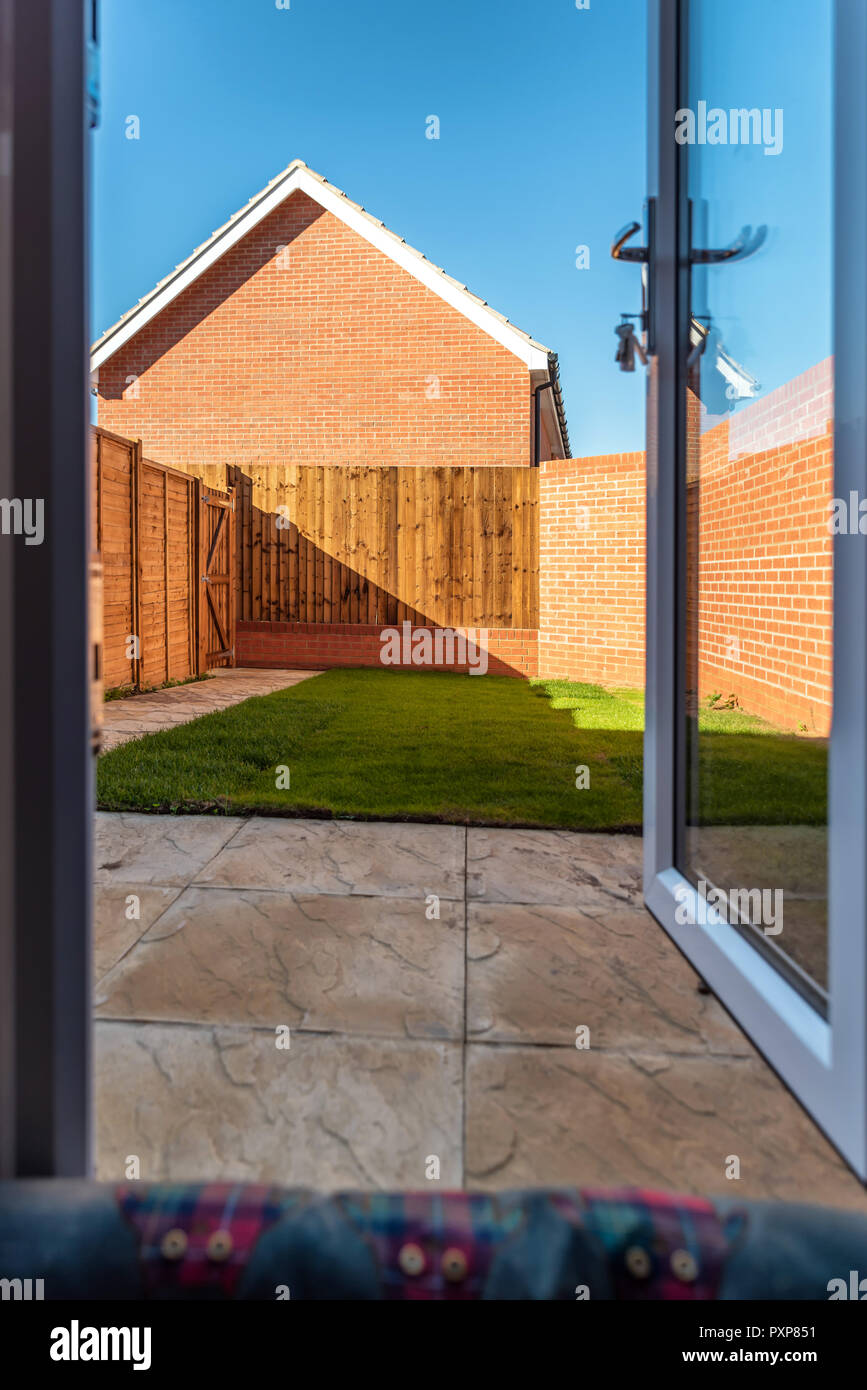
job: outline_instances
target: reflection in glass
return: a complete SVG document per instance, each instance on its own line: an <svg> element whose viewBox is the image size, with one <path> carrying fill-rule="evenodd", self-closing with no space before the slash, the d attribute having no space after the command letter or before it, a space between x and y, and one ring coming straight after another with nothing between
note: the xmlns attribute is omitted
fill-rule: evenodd
<svg viewBox="0 0 867 1390"><path fill-rule="evenodd" d="M686 152L694 250L727 248L749 227L745 257L693 265L685 447L686 529L685 533L683 818L678 867L712 899L732 921L822 1009L827 978L826 755L832 708L831 671L832 540L828 523L833 493L832 233L831 5L798 0L786 7L784 43L779 12L747 0L689 0L688 106L695 120Z"/></svg>

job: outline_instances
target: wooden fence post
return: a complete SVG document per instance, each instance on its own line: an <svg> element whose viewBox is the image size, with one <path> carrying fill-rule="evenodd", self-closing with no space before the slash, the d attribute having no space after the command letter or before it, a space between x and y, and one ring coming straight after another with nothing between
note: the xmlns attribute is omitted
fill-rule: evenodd
<svg viewBox="0 0 867 1390"><path fill-rule="evenodd" d="M171 634L170 630L169 567L169 472L163 472L163 521L164 539L163 562L165 665L165 677L167 683L171 680Z"/></svg>
<svg viewBox="0 0 867 1390"><path fill-rule="evenodd" d="M132 672L134 690L142 690L144 668L141 599L142 574L141 531L141 486L142 440L137 438L131 444L131 563L132 585L132 627L137 655L133 659Z"/></svg>
<svg viewBox="0 0 867 1390"><path fill-rule="evenodd" d="M233 605L233 622L243 615L243 553L244 531L242 516L244 508L243 476L237 465L228 465L226 469L226 489L234 497L235 519L235 528L233 534L231 559L234 566Z"/></svg>
<svg viewBox="0 0 867 1390"><path fill-rule="evenodd" d="M227 616L227 635L230 645L229 666L234 667L237 663L236 653L237 645L235 626L236 622L237 602L236 514L238 492L231 484L226 488L230 501L226 523L228 527L228 535L226 543L226 561L230 574L227 590L226 608Z"/></svg>
<svg viewBox="0 0 867 1390"><path fill-rule="evenodd" d="M187 550L188 572L187 629L187 657L190 676L198 674L198 639L197 635L198 587L197 563L198 559L196 521L197 510L196 481L193 477L188 475L187 482Z"/></svg>
<svg viewBox="0 0 867 1390"><path fill-rule="evenodd" d="M204 543L203 508L203 485L201 479L196 477L194 489L194 500L195 520L194 524L195 548L196 624L196 674L201 675L207 670L207 662L205 650L206 640L206 616L203 610L204 594L203 576L204 572L204 562L203 547Z"/></svg>

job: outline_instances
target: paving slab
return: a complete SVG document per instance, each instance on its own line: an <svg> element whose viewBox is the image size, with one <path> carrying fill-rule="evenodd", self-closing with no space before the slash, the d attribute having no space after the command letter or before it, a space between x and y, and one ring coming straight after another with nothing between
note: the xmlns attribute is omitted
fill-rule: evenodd
<svg viewBox="0 0 867 1390"><path fill-rule="evenodd" d="M249 890L187 888L100 983L96 1000L99 1017L239 1024L381 1036L461 1040L463 1036L464 980L463 905L443 901L439 920L428 920L423 900L324 895L298 896Z"/></svg>
<svg viewBox="0 0 867 1390"><path fill-rule="evenodd" d="M138 1156L142 1180L216 1180L226 1178L323 1189L428 1188L425 1163L432 1154L440 1158L440 1187L459 1187L461 1180L461 1050L458 1044L293 1034L289 1050L278 1050L272 1030L98 1022L95 1031L95 1054L97 1179L122 1181L129 1156Z"/></svg>
<svg viewBox="0 0 867 1390"><path fill-rule="evenodd" d="M502 1047L470 1044L467 1059L466 1185L491 1190L532 1184L611 1186L628 1185L733 1198L766 1198L854 1207L867 1212L867 1194L760 1058L673 1057L665 1054L621 1055L543 1047ZM726 1178L734 1157L739 1160L739 1179Z"/></svg>
<svg viewBox="0 0 867 1390"><path fill-rule="evenodd" d="M587 1030L591 1047L639 1050L662 1048L671 1053L747 1055L752 1051L745 1037L714 998L698 992L698 977L644 910L619 906L592 916L572 908L532 904L470 903L468 908L467 971L468 1036L473 1040L538 1043L576 1048L576 1029Z"/></svg>
<svg viewBox="0 0 867 1390"><path fill-rule="evenodd" d="M147 884L113 881L99 887L94 896L94 939L93 954L94 978L97 983L110 971L148 930L182 891L179 887L152 886Z"/></svg>
<svg viewBox="0 0 867 1390"><path fill-rule="evenodd" d="M423 900L431 894L447 900L464 899L464 830L459 826L338 820L255 818L247 820L237 835L206 867L196 872L193 881L199 885L276 890L292 893L317 893L405 897Z"/></svg>
<svg viewBox="0 0 867 1390"><path fill-rule="evenodd" d="M493 830L469 828L467 840L467 898L492 902L534 903L569 906L584 910L601 906L614 907L625 904L641 907L641 839L635 836L594 834L566 831L497 829Z"/></svg>
<svg viewBox="0 0 867 1390"><path fill-rule="evenodd" d="M97 812L95 819L95 884L101 887L117 882L185 887L245 824L244 819L224 816L161 816L129 812Z"/></svg>

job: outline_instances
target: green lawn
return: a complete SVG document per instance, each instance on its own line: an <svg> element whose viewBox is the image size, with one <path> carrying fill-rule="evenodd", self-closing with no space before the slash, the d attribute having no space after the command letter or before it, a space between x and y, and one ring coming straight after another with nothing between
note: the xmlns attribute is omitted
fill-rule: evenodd
<svg viewBox="0 0 867 1390"><path fill-rule="evenodd" d="M354 669L330 671L287 690L256 698L180 727L134 741L99 759L98 796L100 808L228 813L313 814L598 829L639 829L641 820L642 693L560 681L524 682L514 678ZM823 823L825 816L825 744L784 734L740 711L706 711L701 715L704 801L703 818L709 823ZM277 767L290 768L290 789L276 788ZM589 787L576 789L576 767L589 768Z"/></svg>

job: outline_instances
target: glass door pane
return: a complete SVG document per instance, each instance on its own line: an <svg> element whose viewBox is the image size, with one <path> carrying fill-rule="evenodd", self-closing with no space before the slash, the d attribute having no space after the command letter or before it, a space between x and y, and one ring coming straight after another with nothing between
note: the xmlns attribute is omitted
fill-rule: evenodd
<svg viewBox="0 0 867 1390"><path fill-rule="evenodd" d="M832 717L833 273L832 6L812 0L789 0L782 32L779 7L746 0L690 0L686 6L686 107L676 114L677 141L686 146L692 270L686 393L685 487L679 745L676 866L698 890L698 914L717 912L745 936L822 1013L827 1001L827 749Z"/></svg>

